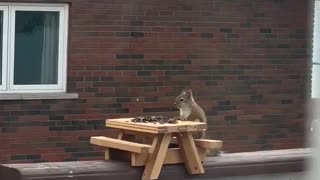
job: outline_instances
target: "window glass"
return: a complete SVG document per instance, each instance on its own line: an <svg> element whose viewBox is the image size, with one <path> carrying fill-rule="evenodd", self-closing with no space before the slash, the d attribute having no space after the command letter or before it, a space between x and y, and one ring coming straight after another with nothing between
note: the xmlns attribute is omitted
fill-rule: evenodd
<svg viewBox="0 0 320 180"><path fill-rule="evenodd" d="M0 11L0 85L2 85L2 65L3 61L2 57L3 45L3 11Z"/></svg>
<svg viewBox="0 0 320 180"><path fill-rule="evenodd" d="M15 42L14 65L14 84L17 85L58 84L58 63L59 19L59 12L16 11L15 26Z"/></svg>
<svg viewBox="0 0 320 180"><path fill-rule="evenodd" d="M312 72L312 97L315 98L319 98L320 96L320 65L313 65Z"/></svg>

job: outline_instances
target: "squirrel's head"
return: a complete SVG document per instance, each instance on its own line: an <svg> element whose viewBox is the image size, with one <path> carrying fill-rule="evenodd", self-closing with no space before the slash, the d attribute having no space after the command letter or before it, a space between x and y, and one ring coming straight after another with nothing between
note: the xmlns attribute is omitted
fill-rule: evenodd
<svg viewBox="0 0 320 180"><path fill-rule="evenodd" d="M189 88L189 90L184 90L176 97L174 101L174 105L178 108L182 107L183 106L189 105L193 100L192 92Z"/></svg>

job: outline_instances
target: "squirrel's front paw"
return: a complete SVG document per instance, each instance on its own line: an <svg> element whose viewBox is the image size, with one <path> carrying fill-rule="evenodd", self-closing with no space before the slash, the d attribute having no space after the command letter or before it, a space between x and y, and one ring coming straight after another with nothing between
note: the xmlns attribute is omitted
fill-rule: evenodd
<svg viewBox="0 0 320 180"><path fill-rule="evenodd" d="M182 117L174 117L175 120L178 120L185 121L186 119Z"/></svg>

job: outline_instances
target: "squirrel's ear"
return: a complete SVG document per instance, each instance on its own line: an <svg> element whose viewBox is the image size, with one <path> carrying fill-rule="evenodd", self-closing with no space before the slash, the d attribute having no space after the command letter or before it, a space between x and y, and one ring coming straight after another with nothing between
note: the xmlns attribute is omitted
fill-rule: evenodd
<svg viewBox="0 0 320 180"><path fill-rule="evenodd" d="M192 90L188 89L187 91L186 89L186 94L188 98L189 100L192 95Z"/></svg>

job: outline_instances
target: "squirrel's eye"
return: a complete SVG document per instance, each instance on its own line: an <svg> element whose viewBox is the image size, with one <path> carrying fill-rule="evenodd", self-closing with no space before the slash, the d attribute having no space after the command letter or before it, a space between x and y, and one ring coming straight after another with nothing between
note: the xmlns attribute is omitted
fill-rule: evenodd
<svg viewBox="0 0 320 180"><path fill-rule="evenodd" d="M180 101L183 102L184 100L185 99L181 98Z"/></svg>

